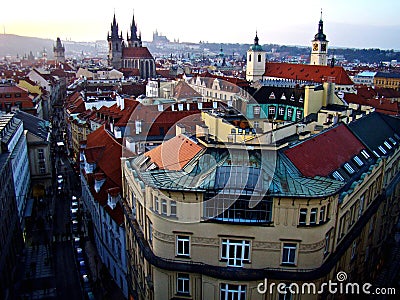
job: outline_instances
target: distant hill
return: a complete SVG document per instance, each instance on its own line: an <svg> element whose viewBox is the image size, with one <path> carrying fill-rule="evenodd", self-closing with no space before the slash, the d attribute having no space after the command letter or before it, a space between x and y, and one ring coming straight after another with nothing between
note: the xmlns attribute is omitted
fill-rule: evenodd
<svg viewBox="0 0 400 300"><path fill-rule="evenodd" d="M21 57L29 54L31 50L35 57L40 57L44 49L46 49L48 58L53 58L53 45L55 44L55 40L32 37L21 36L10 34L0 34L0 58L2 58L9 55L14 56L18 55Z"/></svg>

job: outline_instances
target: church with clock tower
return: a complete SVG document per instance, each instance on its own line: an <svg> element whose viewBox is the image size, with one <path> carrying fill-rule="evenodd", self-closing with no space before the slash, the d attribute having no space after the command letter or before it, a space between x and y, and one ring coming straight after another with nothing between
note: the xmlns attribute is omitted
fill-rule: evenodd
<svg viewBox="0 0 400 300"><path fill-rule="evenodd" d="M314 36L314 40L312 40L312 48L310 61L310 65L318 65L327 66L327 54L328 40L326 40L326 36L323 31L323 29L322 10L321 13L321 17L318 26L318 33Z"/></svg>

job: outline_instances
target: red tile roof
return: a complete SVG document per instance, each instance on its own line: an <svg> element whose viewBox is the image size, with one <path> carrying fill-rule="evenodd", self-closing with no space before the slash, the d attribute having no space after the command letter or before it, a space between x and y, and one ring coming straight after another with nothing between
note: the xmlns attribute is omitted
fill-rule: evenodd
<svg viewBox="0 0 400 300"><path fill-rule="evenodd" d="M349 161L363 149L366 149L363 145L351 132L345 125L341 124L297 145L284 151L284 153L304 176L310 177L321 176L327 176L335 170L339 169L344 163Z"/></svg>
<svg viewBox="0 0 400 300"><path fill-rule="evenodd" d="M352 81L346 72L343 67L337 66L332 67L328 66L311 65L301 64L282 63L272 62L268 62L266 65L266 70L264 74L265 77L272 77L290 79L294 80L309 81L320 83L327 82L331 77L335 83L339 85L353 85Z"/></svg>
<svg viewBox="0 0 400 300"><path fill-rule="evenodd" d="M179 135L165 142L159 146L145 153L145 156L149 157L160 169L175 170L180 170L196 155L204 148L197 144L188 138L182 135Z"/></svg>
<svg viewBox="0 0 400 300"><path fill-rule="evenodd" d="M185 82L183 81L179 81L174 90L173 97L174 98L179 100L182 99L200 98L203 96L200 94L191 87Z"/></svg>
<svg viewBox="0 0 400 300"><path fill-rule="evenodd" d="M124 48L122 51L122 55L123 59L136 58L148 58L152 59L153 57L149 51L147 47L127 47L129 48Z"/></svg>
<svg viewBox="0 0 400 300"><path fill-rule="evenodd" d="M121 144L116 141L107 131L103 126L88 135L86 147L85 151L85 155L91 151L94 151L88 159L87 155L86 157L89 163L89 158L96 161L100 173L101 171L109 178L114 182L115 186L121 187L121 168L120 159L122 155L122 148Z"/></svg>
<svg viewBox="0 0 400 300"><path fill-rule="evenodd" d="M359 93L355 94L351 93L346 93L345 95L344 93L344 98L348 103L352 103L356 104L369 106L374 107L377 112L380 112L384 114L391 115L398 115L399 113L399 103L396 101L394 101L387 99L374 96L375 97L366 97L366 94Z"/></svg>

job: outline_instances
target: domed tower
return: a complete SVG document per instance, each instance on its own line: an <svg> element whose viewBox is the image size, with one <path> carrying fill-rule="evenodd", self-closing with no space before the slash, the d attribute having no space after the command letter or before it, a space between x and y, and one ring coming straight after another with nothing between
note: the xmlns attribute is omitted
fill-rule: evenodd
<svg viewBox="0 0 400 300"><path fill-rule="evenodd" d="M54 57L55 59L57 64L60 63L64 63L65 61L65 49L59 37L57 37L56 44L53 48Z"/></svg>
<svg viewBox="0 0 400 300"><path fill-rule="evenodd" d="M328 40L326 40L326 36L323 31L322 9L321 12L321 16L318 27L318 32L315 36L313 41L312 39L312 48L310 61L310 65L321 65L326 66L327 64L327 52Z"/></svg>
<svg viewBox="0 0 400 300"><path fill-rule="evenodd" d="M109 33L108 32L107 39L109 45L108 64L108 65L113 67L117 69L121 68L122 52L122 50L124 46L124 44L122 36L122 31L120 35L118 33L118 24L116 21L115 12L114 14L113 21L111 25L111 34Z"/></svg>
<svg viewBox="0 0 400 300"><path fill-rule="evenodd" d="M142 47L142 43L140 34L140 32L138 36L137 31L137 26L135 22L134 15L133 16L133 17L131 25L131 33L129 38L129 34L127 37L128 45L128 47Z"/></svg>
<svg viewBox="0 0 400 300"><path fill-rule="evenodd" d="M247 52L246 78L247 82L248 81L254 82L262 79L264 75L266 66L266 50L265 52L260 44L259 46L259 39L256 31L256 35L254 39L254 43Z"/></svg>

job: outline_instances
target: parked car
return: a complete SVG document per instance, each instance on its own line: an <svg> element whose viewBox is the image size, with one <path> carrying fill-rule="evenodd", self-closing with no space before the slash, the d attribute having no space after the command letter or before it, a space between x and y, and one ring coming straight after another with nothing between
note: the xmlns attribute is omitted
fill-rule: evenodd
<svg viewBox="0 0 400 300"><path fill-rule="evenodd" d="M79 237L75 237L73 240L73 245L75 249L80 248L81 244L80 242L80 238Z"/></svg>
<svg viewBox="0 0 400 300"><path fill-rule="evenodd" d="M71 220L77 220L78 214L78 209L76 208L72 209L74 208L71 208Z"/></svg>
<svg viewBox="0 0 400 300"><path fill-rule="evenodd" d="M84 260L83 249L79 247L76 250L76 257L77 261L81 261Z"/></svg>
<svg viewBox="0 0 400 300"><path fill-rule="evenodd" d="M88 275L86 274L84 275L82 275L82 281L83 289L85 293L88 292L92 291L91 290L90 280Z"/></svg>
<svg viewBox="0 0 400 300"><path fill-rule="evenodd" d="M81 276L86 275L88 274L88 270L87 270L85 261L83 260L81 261L79 261L79 271Z"/></svg>
<svg viewBox="0 0 400 300"><path fill-rule="evenodd" d="M78 233L79 229L79 222L76 220L72 220L72 232L74 233Z"/></svg>

